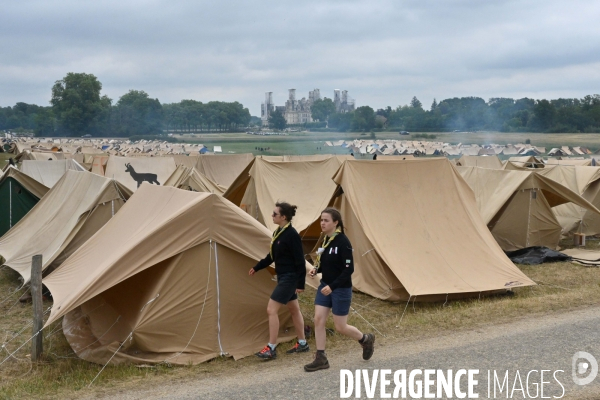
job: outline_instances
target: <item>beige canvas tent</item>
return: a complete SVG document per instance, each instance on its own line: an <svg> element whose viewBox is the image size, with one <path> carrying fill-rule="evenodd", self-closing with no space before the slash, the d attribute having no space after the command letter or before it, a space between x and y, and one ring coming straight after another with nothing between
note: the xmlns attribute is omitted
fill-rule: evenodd
<svg viewBox="0 0 600 400"><path fill-rule="evenodd" d="M341 164L337 156L318 161L271 162L257 157L246 173L242 173L238 179L232 184L224 196L237 205L272 231L277 227L272 222L271 214L276 201L286 201L298 206L297 212L292 222L293 226L301 235L307 251L312 249L321 232L319 225L308 229L320 217L320 213L327 205L336 188L335 184L331 179Z"/></svg>
<svg viewBox="0 0 600 400"><path fill-rule="evenodd" d="M85 171L86 169L73 159L65 159L67 160L39 161L27 160L23 161L19 170L49 188L52 188L62 177L67 170L81 171Z"/></svg>
<svg viewBox="0 0 600 400"><path fill-rule="evenodd" d="M168 180L164 184L164 186L170 186L185 190L190 190L198 192L204 192L220 194L222 195L225 191L225 188L220 186L209 179L199 172L193 167L187 167L183 165L179 165Z"/></svg>
<svg viewBox="0 0 600 400"><path fill-rule="evenodd" d="M600 214L596 208L576 193L562 185L533 171L521 171L495 170L473 167L457 167L458 171L474 191L480 213L501 247L506 251L510 251L532 246L543 246L556 249L561 236L561 226L552 211L552 207L571 202L579 207L584 207L592 212Z"/></svg>
<svg viewBox="0 0 600 400"><path fill-rule="evenodd" d="M598 208L600 207L600 167L584 166L568 166L561 165L557 166L549 166L537 172L544 176L567 187L578 194ZM593 211L573 203L568 203L553 208L554 213L563 230L563 235L567 236L574 233L580 233L590 236L600 234L600 216Z"/></svg>
<svg viewBox="0 0 600 400"><path fill-rule="evenodd" d="M18 272L23 277L25 284L30 278L32 256L39 254L43 255L43 269L53 268L59 265L112 217L130 196L131 192L126 188L113 180L98 176L89 172L81 172L68 170L60 180L17 225L0 238L0 255L5 259L4 264Z"/></svg>
<svg viewBox="0 0 600 400"><path fill-rule="evenodd" d="M545 164L537 158L533 156L518 156L516 157L510 157L504 165L503 168L506 170L524 170L537 169L544 168Z"/></svg>
<svg viewBox="0 0 600 400"><path fill-rule="evenodd" d="M176 168L174 160L170 157L125 157L111 156L108 160L105 171L105 176L112 179L116 179L132 191L134 191L140 186L142 182L146 182L158 185L162 185L172 174Z"/></svg>
<svg viewBox="0 0 600 400"><path fill-rule="evenodd" d="M474 156L464 155L456 161L456 166L471 167L477 167L493 169L502 169L503 165L499 158L495 155L491 156Z"/></svg>
<svg viewBox="0 0 600 400"><path fill-rule="evenodd" d="M101 176L105 176L105 172L107 161L108 163L109 156L105 155L95 155L92 159L92 163L91 172Z"/></svg>
<svg viewBox="0 0 600 400"><path fill-rule="evenodd" d="M198 157L198 161L195 167L202 174L212 181L223 187L229 187L231 184L250 163L255 157L250 153L244 153L242 154L212 155L201 155Z"/></svg>
<svg viewBox="0 0 600 400"><path fill-rule="evenodd" d="M177 364L199 363L221 355L228 355L238 359L258 351L268 339L268 325L265 307L275 283L266 271L249 278L248 270L269 251L271 232L236 206L219 195L184 191L169 187L160 187L144 183L118 214L44 281L54 297L54 304L46 326L63 316L63 331L72 348L81 358L98 363L113 362L167 362ZM282 309L279 341L288 340L295 336L289 313Z"/></svg>
<svg viewBox="0 0 600 400"><path fill-rule="evenodd" d="M413 299L417 301L440 300L447 298L474 296L487 292L535 284L508 259L487 228L479 213L473 192L446 158L380 162L376 161L346 161L334 177L338 189L331 203L341 211L348 236L354 248L355 271L353 281L355 289L381 299L395 301Z"/></svg>

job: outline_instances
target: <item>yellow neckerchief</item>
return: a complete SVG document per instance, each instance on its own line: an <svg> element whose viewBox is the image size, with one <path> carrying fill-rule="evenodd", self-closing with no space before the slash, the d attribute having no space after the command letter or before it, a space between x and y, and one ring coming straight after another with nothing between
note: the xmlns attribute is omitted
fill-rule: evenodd
<svg viewBox="0 0 600 400"><path fill-rule="evenodd" d="M272 250L273 244L277 238L281 235L283 231L291 225L291 222L289 222L282 228L280 227L275 230L272 237L270 248L270 254L272 260L273 258L273 254Z"/></svg>
<svg viewBox="0 0 600 400"><path fill-rule="evenodd" d="M333 240L338 234L342 232L341 228L337 228L331 236L326 235L323 241L322 246L323 252L317 254L316 267L318 270L320 267L320 261L322 253L324 252L326 248L330 245Z"/></svg>

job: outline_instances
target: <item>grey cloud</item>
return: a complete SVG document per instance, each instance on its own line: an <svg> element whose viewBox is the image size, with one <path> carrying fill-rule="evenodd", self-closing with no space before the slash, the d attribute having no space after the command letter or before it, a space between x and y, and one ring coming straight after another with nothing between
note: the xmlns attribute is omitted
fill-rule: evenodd
<svg viewBox="0 0 600 400"><path fill-rule="evenodd" d="M600 6L596 1L525 0L484 2L476 0L344 1L220 1L167 1L94 1L29 1L4 4L0 22L2 57L0 64L0 104L6 106L21 101L47 105L52 83L71 71L93 73L103 82L104 92L115 100L130 89L144 90L164 103L184 99L240 101L257 116L264 91L273 91L277 104L284 103L288 88L294 87L301 98L317 86L323 95L331 97L334 88L347 89L360 105L368 104L375 108L405 104L416 94L426 106L434 99L471 95L485 97L579 97L599 90L600 78L596 72L600 59L598 18Z"/></svg>

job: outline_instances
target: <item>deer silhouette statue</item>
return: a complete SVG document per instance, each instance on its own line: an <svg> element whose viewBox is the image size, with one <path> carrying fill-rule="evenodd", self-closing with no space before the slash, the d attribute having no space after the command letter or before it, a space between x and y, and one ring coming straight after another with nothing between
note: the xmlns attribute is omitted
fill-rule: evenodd
<svg viewBox="0 0 600 400"><path fill-rule="evenodd" d="M125 163L126 168L125 172L129 172L133 180L137 182L138 189L142 182L146 181L152 184L160 185L157 179L157 175L150 173L137 173L131 165L130 163Z"/></svg>

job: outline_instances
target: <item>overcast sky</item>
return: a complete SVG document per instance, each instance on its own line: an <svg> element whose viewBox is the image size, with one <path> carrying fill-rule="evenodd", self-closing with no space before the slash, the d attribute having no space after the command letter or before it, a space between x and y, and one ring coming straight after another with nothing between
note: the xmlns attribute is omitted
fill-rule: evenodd
<svg viewBox="0 0 600 400"><path fill-rule="evenodd" d="M17 1L2 0L0 16L0 106L11 106L19 101L48 106L53 83L71 72L93 73L103 84L103 92L115 101L130 89L143 90L163 103L177 102L183 99L237 101L249 108L252 115L259 115L265 91L272 91L275 104L283 106L290 88L297 88L297 98L308 97L308 90L319 87L322 96L332 97L334 89L347 89L358 106L367 105L377 108L407 104L416 95L428 109L432 101L461 96L532 98L580 97L600 92L600 0L413 0L382 0L344 1L340 0L218 1L138 1L134 0L100 1L63 0Z"/></svg>

